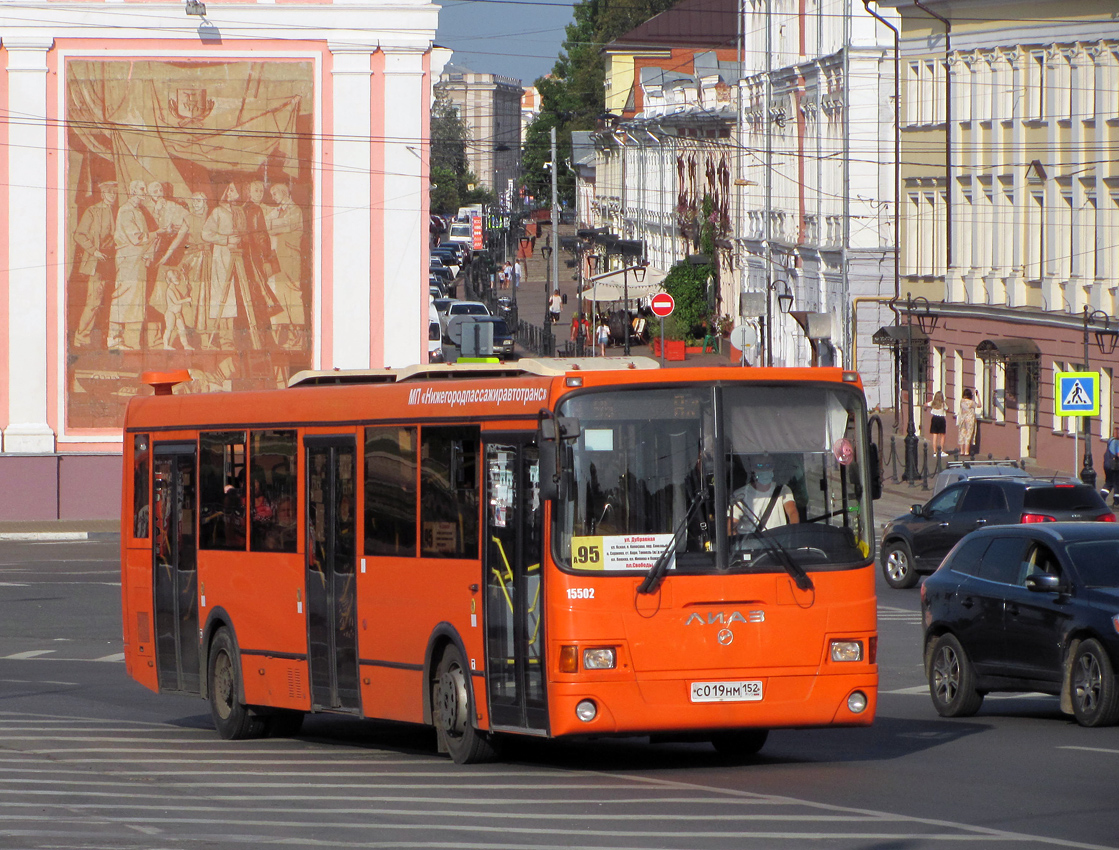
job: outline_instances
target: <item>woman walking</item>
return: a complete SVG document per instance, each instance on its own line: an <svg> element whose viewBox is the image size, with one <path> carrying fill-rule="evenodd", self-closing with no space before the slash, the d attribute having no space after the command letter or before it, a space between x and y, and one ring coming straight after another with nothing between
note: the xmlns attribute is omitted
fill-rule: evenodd
<svg viewBox="0 0 1119 850"><path fill-rule="evenodd" d="M947 409L942 391L937 391L934 396L929 406L930 414L930 424L929 433L932 439L932 449L935 457L940 457L943 453L946 430L946 419Z"/></svg>
<svg viewBox="0 0 1119 850"><path fill-rule="evenodd" d="M965 387L956 417L956 423L958 435L959 453L960 459L971 455L971 449L975 434L977 406L974 400L973 391Z"/></svg>

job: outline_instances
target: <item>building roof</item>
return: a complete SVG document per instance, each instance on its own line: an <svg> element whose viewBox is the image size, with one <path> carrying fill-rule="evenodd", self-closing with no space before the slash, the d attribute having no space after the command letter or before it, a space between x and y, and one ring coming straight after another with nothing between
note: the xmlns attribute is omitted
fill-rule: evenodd
<svg viewBox="0 0 1119 850"><path fill-rule="evenodd" d="M659 48L666 49L675 47L726 48L735 46L737 39L737 22L738 0L684 0L680 3L650 19L607 45L606 50L623 50L637 48Z"/></svg>

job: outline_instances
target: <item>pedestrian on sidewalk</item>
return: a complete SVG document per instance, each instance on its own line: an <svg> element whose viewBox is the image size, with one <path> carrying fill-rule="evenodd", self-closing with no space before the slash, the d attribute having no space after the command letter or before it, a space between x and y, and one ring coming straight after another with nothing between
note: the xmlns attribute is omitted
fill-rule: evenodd
<svg viewBox="0 0 1119 850"><path fill-rule="evenodd" d="M946 429L946 421L947 409L943 392L937 391L929 405L930 417L930 424L929 433L932 438L932 449L935 457L939 457L943 452Z"/></svg>
<svg viewBox="0 0 1119 850"><path fill-rule="evenodd" d="M958 433L959 459L970 456L975 435L977 406L974 400L974 394L970 388L964 388L956 418L956 425Z"/></svg>
<svg viewBox="0 0 1119 850"><path fill-rule="evenodd" d="M519 289L525 277L525 269L523 264L519 258L518 259L513 267L512 274L513 284L515 289Z"/></svg>
<svg viewBox="0 0 1119 850"><path fill-rule="evenodd" d="M593 329L590 321L588 315L584 313L581 319L581 328L584 340L584 344L589 351L593 354L594 344Z"/></svg>
<svg viewBox="0 0 1119 850"><path fill-rule="evenodd" d="M1111 493L1112 505L1116 505L1119 499L1116 494L1119 489L1119 425L1115 425L1113 437L1108 441L1104 456L1103 463L1105 474L1106 488Z"/></svg>
<svg viewBox="0 0 1119 850"><path fill-rule="evenodd" d="M559 322L562 309L562 298L558 287L553 292L549 304L549 308L551 321L554 325Z"/></svg>
<svg viewBox="0 0 1119 850"><path fill-rule="evenodd" d="M606 356L606 348L609 342L610 333L609 328L604 317L600 317L597 332L597 339L601 356Z"/></svg>

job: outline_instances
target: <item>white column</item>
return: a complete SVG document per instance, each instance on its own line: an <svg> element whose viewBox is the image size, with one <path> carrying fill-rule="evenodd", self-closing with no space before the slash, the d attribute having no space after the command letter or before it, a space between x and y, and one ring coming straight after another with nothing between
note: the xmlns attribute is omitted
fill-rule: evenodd
<svg viewBox="0 0 1119 850"><path fill-rule="evenodd" d="M391 120L392 130L385 142L385 200L383 244L378 246L384 266L384 293L383 308L384 342L383 354L385 367L397 367L419 363L426 359L426 312L427 272L421 265L428 236L426 185L423 179L426 168L421 146L423 113L428 109L430 93L425 83L422 49L385 46L384 112Z"/></svg>
<svg viewBox="0 0 1119 850"><path fill-rule="evenodd" d="M53 264L48 260L46 207L47 195L47 53L54 43L51 38L13 37L3 39L7 53L8 113L21 119L8 124L9 215L7 225L10 268L8 275L8 376L9 397L8 424L4 432L4 451L20 453L54 452L56 437L47 423L47 273Z"/></svg>
<svg viewBox="0 0 1119 850"><path fill-rule="evenodd" d="M371 87L371 46L332 43L332 89L334 124L329 130L334 138L331 180L333 197L332 224L333 304L332 315L322 318L332 326L331 366L345 369L369 369L371 257L371 216L370 139L372 132Z"/></svg>

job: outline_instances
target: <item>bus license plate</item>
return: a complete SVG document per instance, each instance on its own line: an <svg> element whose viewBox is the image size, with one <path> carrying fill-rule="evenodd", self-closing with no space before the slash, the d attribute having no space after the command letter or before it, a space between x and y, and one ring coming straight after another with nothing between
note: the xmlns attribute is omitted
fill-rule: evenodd
<svg viewBox="0 0 1119 850"><path fill-rule="evenodd" d="M762 682L755 680L748 681L700 682L690 682L691 702L723 702L746 701L759 701L763 699Z"/></svg>

